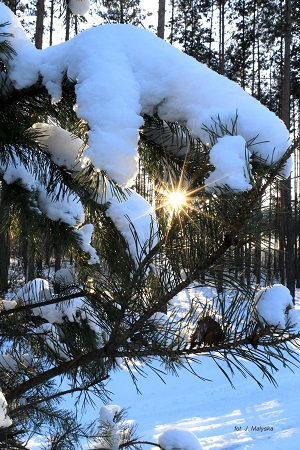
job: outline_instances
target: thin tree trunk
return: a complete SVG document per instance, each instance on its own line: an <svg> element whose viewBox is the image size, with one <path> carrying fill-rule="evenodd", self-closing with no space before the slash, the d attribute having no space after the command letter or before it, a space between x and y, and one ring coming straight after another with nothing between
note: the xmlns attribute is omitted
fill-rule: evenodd
<svg viewBox="0 0 300 450"><path fill-rule="evenodd" d="M159 0L158 11L158 17L157 36L160 37L162 39L164 39L165 26L165 11L166 9L165 0Z"/></svg>
<svg viewBox="0 0 300 450"><path fill-rule="evenodd" d="M44 0L37 0L36 11L36 27L35 40L35 44L36 48L41 49L42 49L43 41L44 21Z"/></svg>
<svg viewBox="0 0 300 450"><path fill-rule="evenodd" d="M220 0L219 24L219 72L220 74L224 74L225 66L225 61L224 63L225 57L225 4L226 0Z"/></svg>
<svg viewBox="0 0 300 450"><path fill-rule="evenodd" d="M174 27L175 7L174 0L171 0L171 21L170 38L170 43L172 46L173 42L174 32Z"/></svg>
<svg viewBox="0 0 300 450"><path fill-rule="evenodd" d="M285 260L287 283L287 285L294 299L295 293L295 276L294 253L294 228L291 193L291 177L283 182L282 196L283 200L286 236ZM290 60L291 38L291 0L286 0L285 5L286 6L285 17L284 56L283 78L282 95L282 119L289 130L290 126Z"/></svg>
<svg viewBox="0 0 300 450"><path fill-rule="evenodd" d="M33 255L30 255L28 258L27 270L26 277L26 282L27 282L31 281L35 279L35 260Z"/></svg>
<svg viewBox="0 0 300 450"><path fill-rule="evenodd" d="M279 264L280 280L281 284L285 284L286 280L285 260L285 256L286 240L285 242L286 234L286 225L284 217L285 205L285 201L283 193L283 189L282 187L279 191L278 195L281 197L279 198L280 204L279 208L280 208L279 218L278 223L279 221L279 256L278 260Z"/></svg>
<svg viewBox="0 0 300 450"><path fill-rule="evenodd" d="M66 24L65 37L65 41L68 41L70 38L70 10L68 6L67 5L66 12Z"/></svg>
<svg viewBox="0 0 300 450"><path fill-rule="evenodd" d="M124 24L124 9L123 0L120 0L120 23L123 24Z"/></svg>
<svg viewBox="0 0 300 450"><path fill-rule="evenodd" d="M0 292L4 292L7 291L8 287L9 263L10 265L10 242L9 235L8 231L2 230L3 223L4 217L4 211L2 199L2 187L0 190L0 250L1 248L0 255Z"/></svg>
<svg viewBox="0 0 300 450"><path fill-rule="evenodd" d="M55 271L59 271L57 270L61 269L61 260L62 262L61 254L57 252L55 252Z"/></svg>
<svg viewBox="0 0 300 450"><path fill-rule="evenodd" d="M38 278L42 278L43 276L43 261L41 257L38 257L36 260L36 275Z"/></svg>
<svg viewBox="0 0 300 450"><path fill-rule="evenodd" d="M51 0L50 18L50 28L49 41L49 45L52 46L53 40L53 34L54 16L54 0Z"/></svg>

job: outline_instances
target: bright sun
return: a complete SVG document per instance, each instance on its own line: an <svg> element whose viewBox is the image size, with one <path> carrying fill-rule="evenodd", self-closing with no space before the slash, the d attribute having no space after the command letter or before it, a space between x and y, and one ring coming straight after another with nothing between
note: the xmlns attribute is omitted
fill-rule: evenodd
<svg viewBox="0 0 300 450"><path fill-rule="evenodd" d="M186 196L185 192L181 191L173 191L168 194L168 202L170 206L173 210L179 209L185 205L186 201Z"/></svg>

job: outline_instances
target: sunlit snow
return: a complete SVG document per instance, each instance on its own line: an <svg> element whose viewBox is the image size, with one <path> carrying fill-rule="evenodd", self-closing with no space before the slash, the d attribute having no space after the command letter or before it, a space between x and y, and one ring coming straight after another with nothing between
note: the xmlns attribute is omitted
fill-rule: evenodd
<svg viewBox="0 0 300 450"><path fill-rule="evenodd" d="M204 142L210 143L210 137L207 129L213 128L219 133L218 120L231 131L236 120L237 134L243 137L246 142L256 139L250 150L269 163L281 157L289 146L289 133L280 119L247 93L235 83L220 75L180 51L148 31L129 25L105 25L86 30L69 41L38 51L26 36L19 22L9 9L1 3L0 8L0 22L10 22L11 26L4 26L3 31L14 34L10 41L17 54L11 59L5 59L9 76L17 89L32 86L42 76L42 82L55 102L61 98L61 84L65 73L75 84L77 107L76 112L78 116L89 123L89 146L85 153L90 159L95 167L104 170L119 184L130 186L137 173L137 148L139 127L143 124L142 114L158 114L160 118L170 121L177 121L187 126L190 131Z"/></svg>

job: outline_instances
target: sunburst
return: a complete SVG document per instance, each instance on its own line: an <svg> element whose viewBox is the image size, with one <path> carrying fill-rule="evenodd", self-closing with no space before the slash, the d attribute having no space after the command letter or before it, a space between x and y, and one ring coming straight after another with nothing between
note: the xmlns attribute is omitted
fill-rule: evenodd
<svg viewBox="0 0 300 450"><path fill-rule="evenodd" d="M187 193L185 191L178 189L176 189L176 190L168 192L167 195L166 201L169 205L171 209L171 210L175 211L176 210L181 210L185 205L186 207L187 196L186 198Z"/></svg>

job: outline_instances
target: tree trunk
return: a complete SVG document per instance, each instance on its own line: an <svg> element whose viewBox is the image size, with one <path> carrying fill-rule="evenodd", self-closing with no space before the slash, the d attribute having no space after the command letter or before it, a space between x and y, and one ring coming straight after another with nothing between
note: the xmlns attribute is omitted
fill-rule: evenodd
<svg viewBox="0 0 300 450"><path fill-rule="evenodd" d="M171 0L171 23L170 28L171 26L170 33L170 43L172 46L173 42L174 34L174 30L175 12L175 4L174 0Z"/></svg>
<svg viewBox="0 0 300 450"><path fill-rule="evenodd" d="M219 72L220 74L224 74L225 66L225 61L224 63L225 55L225 6L226 0L220 0L219 22Z"/></svg>
<svg viewBox="0 0 300 450"><path fill-rule="evenodd" d="M284 209L285 230L286 232L285 262L287 282L286 283L293 297L295 296L295 282L294 239L294 226L291 193L291 177L283 182L283 187L281 193L283 201ZM286 0L285 5L286 8L285 13L285 25L284 48L284 61L283 74L282 97L282 119L289 130L290 126L290 60L291 38L291 0Z"/></svg>
<svg viewBox="0 0 300 450"><path fill-rule="evenodd" d="M123 24L124 24L124 9L123 0L120 0L120 23Z"/></svg>
<svg viewBox="0 0 300 450"><path fill-rule="evenodd" d="M55 252L55 271L59 271L57 270L61 269L61 260L62 262L61 254L59 252Z"/></svg>
<svg viewBox="0 0 300 450"><path fill-rule="evenodd" d="M35 40L35 44L36 48L41 49L42 49L43 40L44 22L44 0L37 0L36 13L36 27Z"/></svg>
<svg viewBox="0 0 300 450"><path fill-rule="evenodd" d="M54 0L51 0L50 17L50 23L49 40L49 45L52 46L53 40L53 33L54 15Z"/></svg>
<svg viewBox="0 0 300 450"><path fill-rule="evenodd" d="M27 282L31 281L35 279L35 259L33 255L30 255L28 258L27 270L26 277L26 282Z"/></svg>
<svg viewBox="0 0 300 450"><path fill-rule="evenodd" d="M10 259L10 245L9 232L2 229L5 219L5 212L3 202L3 189L2 182L0 182L0 251L0 292L7 291L8 287L8 279Z"/></svg>
<svg viewBox="0 0 300 450"><path fill-rule="evenodd" d="M159 0L158 11L158 17L157 36L160 37L162 39L164 39L165 24L165 8L166 10L165 0Z"/></svg>
<svg viewBox="0 0 300 450"><path fill-rule="evenodd" d="M65 37L65 41L68 41L70 38L70 10L68 6L67 5L66 12L66 24Z"/></svg>

